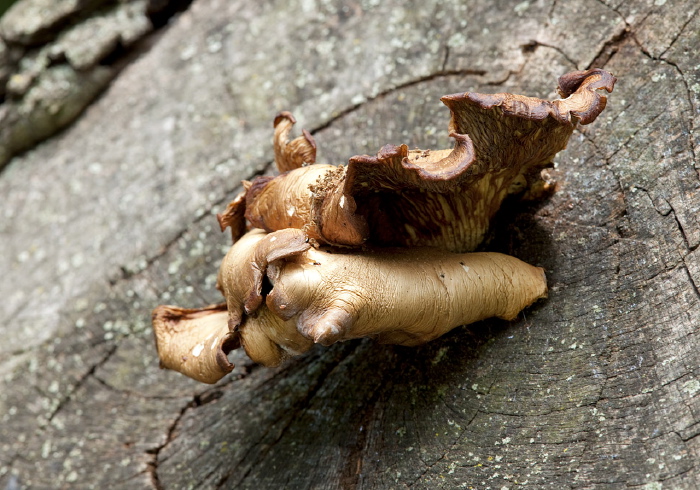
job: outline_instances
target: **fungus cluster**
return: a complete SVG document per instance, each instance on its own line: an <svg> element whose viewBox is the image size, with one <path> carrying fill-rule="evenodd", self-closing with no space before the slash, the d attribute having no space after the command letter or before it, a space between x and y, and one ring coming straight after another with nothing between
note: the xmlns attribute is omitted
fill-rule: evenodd
<svg viewBox="0 0 700 490"><path fill-rule="evenodd" d="M253 361L274 367L287 358L305 352L316 343L324 344L368 336L380 342L412 346L432 340L458 326L493 317L513 320L522 309L548 294L544 271L504 254L471 252L481 243L494 215L507 195L516 194L527 200L540 197L554 191L545 171L566 144L577 124L590 124L607 105L601 89L611 92L616 80L609 72L595 69L568 73L559 79L560 100L548 101L519 95L466 93L444 96L441 100L451 111L449 130L455 147L442 150L410 150L405 146L385 145L376 156L354 156L346 166L316 164L316 144L308 131L293 140L288 137L296 120L285 111L274 119L274 153L279 175L242 182L244 189L218 217L222 231L229 227L234 243L219 269L217 285L226 302L197 309L160 306L153 311L153 324L161 365L206 383L214 383L233 369L226 354L242 346Z"/></svg>

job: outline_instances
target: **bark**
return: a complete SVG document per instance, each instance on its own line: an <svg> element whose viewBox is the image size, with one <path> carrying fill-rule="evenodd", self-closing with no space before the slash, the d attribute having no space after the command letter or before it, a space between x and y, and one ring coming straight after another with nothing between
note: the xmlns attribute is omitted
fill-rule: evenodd
<svg viewBox="0 0 700 490"><path fill-rule="evenodd" d="M2 206L0 396L0 488L515 488L694 488L700 478L700 291L700 170L698 134L700 17L697 1L475 1L466 6L457 2L257 2L214 0L196 1L65 131L12 160L0 175ZM272 118L279 110L290 110L318 141L318 162L344 163L351 155L376 152L384 143L446 149L448 111L437 101L441 95L469 90L553 96L559 74L589 67L605 67L620 79L600 119L576 132L567 149L557 157L558 192L542 204L510 204L501 212L486 249L508 253L547 270L551 296L511 322L492 320L461 329L420 348L400 348L359 341L321 348L275 370L256 367L239 354L233 375L211 388L158 368L150 324L150 310L162 302L194 307L219 301L214 276L230 237L219 232L215 217L240 190L239 181L270 170Z"/></svg>
<svg viewBox="0 0 700 490"><path fill-rule="evenodd" d="M137 0L117 2L113 0L6 0L0 3L0 169L13 157L54 134L71 123L100 93L126 63L137 55L153 37L147 35L161 27L179 10L190 4L192 0Z"/></svg>

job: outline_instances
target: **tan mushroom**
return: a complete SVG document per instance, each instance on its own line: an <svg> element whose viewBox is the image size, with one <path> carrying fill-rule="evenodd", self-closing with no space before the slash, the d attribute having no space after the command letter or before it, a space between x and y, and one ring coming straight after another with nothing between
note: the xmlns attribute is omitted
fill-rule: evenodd
<svg viewBox="0 0 700 490"><path fill-rule="evenodd" d="M371 337L380 342L412 346L437 338L455 327L495 316L513 320L521 310L548 293L543 270L506 255L495 253L458 254L438 249L424 248L381 249L370 252L342 253L311 248L303 231L287 229L269 234L259 230L251 231L234 244L221 265L217 282L229 306L216 305L197 310L186 310L170 306L160 306L154 312L153 321L161 365L207 383L215 382L234 368L225 356L231 349L242 346L251 359L266 366L276 366L287 357L305 352L315 343L327 345L352 338ZM269 291L263 291L264 281L269 281Z"/></svg>

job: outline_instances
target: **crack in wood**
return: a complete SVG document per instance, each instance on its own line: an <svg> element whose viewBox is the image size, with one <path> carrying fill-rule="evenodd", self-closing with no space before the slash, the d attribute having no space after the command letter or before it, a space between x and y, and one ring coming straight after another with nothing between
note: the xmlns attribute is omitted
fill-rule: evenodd
<svg viewBox="0 0 700 490"><path fill-rule="evenodd" d="M69 392L61 399L56 407L47 419L47 422L51 422L54 418L65 406L72 398L77 391L96 371L99 367L103 365L114 355L117 350L117 345L112 345L106 354L98 362L93 365L69 388Z"/></svg>
<svg viewBox="0 0 700 490"><path fill-rule="evenodd" d="M561 48L555 45L549 44L533 39L528 43L520 47L527 52L533 51L539 47L551 49L557 52L563 56L566 60L574 69L578 69L578 63L574 60Z"/></svg>
<svg viewBox="0 0 700 490"><path fill-rule="evenodd" d="M682 24L681 28L679 29L674 37L669 44L659 55L659 59L663 59L664 56L668 50L672 48L675 43L681 36L691 21L693 21L700 11L700 8L698 8L690 15L686 22Z"/></svg>
<svg viewBox="0 0 700 490"><path fill-rule="evenodd" d="M172 441L175 429L188 409L192 407L194 400L192 400L182 408L168 429L166 436L166 440L163 444L151 449L146 450L146 454L151 456L151 460L147 462L147 471L152 485L155 490L165 490L159 478L158 471L158 458L160 451Z"/></svg>
<svg viewBox="0 0 700 490"><path fill-rule="evenodd" d="M586 67L586 69L597 68L604 68L612 58L616 55L619 50L620 45L624 43L629 36L634 36L633 29L621 13L601 0L596 0L601 4L616 14L621 19L624 24L624 28L616 32L606 41L600 49L593 57L591 61Z"/></svg>
<svg viewBox="0 0 700 490"><path fill-rule="evenodd" d="M398 91L413 87L420 84L432 81L437 79L454 76L484 76L488 73L484 70L458 69L453 70L440 70L424 76L415 78L386 89L380 92L375 95L366 97L363 101L349 106L336 112L336 114L309 132L313 134L326 129L344 117L355 112L367 104L382 98L389 96Z"/></svg>
<svg viewBox="0 0 700 490"><path fill-rule="evenodd" d="M366 456L368 441L368 432L374 417L376 405L378 401L382 396L392 392L394 386L388 386L390 383L378 385L364 405L364 412L359 424L359 436L347 455L345 464L339 472L339 483L343 489L359 488L360 487L363 462ZM388 377L393 380L393 375ZM392 370L392 374L397 371Z"/></svg>
<svg viewBox="0 0 700 490"><path fill-rule="evenodd" d="M693 433L689 435L685 436L676 431L674 431L684 443L686 443L694 439L699 436L700 436L700 422L697 423L693 424L685 429L685 430L698 427L697 428L697 430Z"/></svg>
<svg viewBox="0 0 700 490"><path fill-rule="evenodd" d="M686 248L689 252L691 249L691 245L685 230L681 222L678 217L678 214L673 206L670 202L668 203L671 208L671 213L668 213L673 215L674 220L680 233L683 238Z"/></svg>
<svg viewBox="0 0 700 490"><path fill-rule="evenodd" d="M558 2L558 0L553 0L552 5L551 5L547 15L547 21L551 23L552 18Z"/></svg>
<svg viewBox="0 0 700 490"><path fill-rule="evenodd" d="M631 38L644 54L651 58L651 56L636 36L634 26L630 25L627 20L619 10L609 5L602 0L596 0L617 15L625 25L625 29L621 32L617 33L607 42L603 46L588 68L597 67L603 68L617 52L617 48L627 37ZM642 18L637 24L642 25L646 20L654 11L648 10ZM605 60L603 64L599 66L594 62L601 62L607 49L611 50L609 58Z"/></svg>
<svg viewBox="0 0 700 490"><path fill-rule="evenodd" d="M316 395L323 386L325 381L328 377L343 361L354 353L357 348L357 344L347 350L336 362L330 363L321 371L313 385L309 388L304 396L287 412L285 412L279 420L287 418L286 422L275 439L271 443L265 444L263 448L235 484L239 485L244 481L261 460L262 462L279 441L281 441L294 422L295 418L294 414L303 410ZM230 487L228 481L231 477L253 451L257 448L261 447L266 437L273 429L278 421L269 424L267 429L257 442L251 445L245 455L238 461L234 467L229 469L219 480L216 484L214 488L226 488Z"/></svg>
<svg viewBox="0 0 700 490"><path fill-rule="evenodd" d="M145 451L145 453L151 457L150 461L147 462L147 471L149 475L151 484L155 490L165 490L159 478L158 471L158 457L161 450L167 446L174 438L175 431L178 425L188 410L197 406L196 394L185 406L181 408L179 413L168 428L166 435L166 439L164 443L160 445Z"/></svg>
<svg viewBox="0 0 700 490"><path fill-rule="evenodd" d="M155 490L165 490L158 475L159 455L163 449L169 445L175 438L175 431L181 420L190 409L195 409L215 401L223 396L223 390L227 388L234 383L249 376L261 366L256 365L248 366L245 371L235 378L230 377L215 386L196 393L192 397L180 410L178 414L166 431L166 439L164 443L158 446L146 450L145 453L150 456L150 460L147 464L148 467L146 471ZM160 398L158 397L149 397L138 395L147 398ZM162 398L171 398L169 397L159 397Z"/></svg>
<svg viewBox="0 0 700 490"><path fill-rule="evenodd" d="M669 210L667 211L658 208L654 199L650 191L647 189L635 184L634 188L644 193L647 197L653 209L660 215L664 217L668 216L672 214L677 227L683 239L688 252L692 252L693 248L690 244L682 225L678 218L675 210L669 201L665 199L663 200L669 205ZM679 265L678 261L673 267L665 269L668 271L672 270ZM684 256L679 259L683 260Z"/></svg>
<svg viewBox="0 0 700 490"><path fill-rule="evenodd" d="M470 427L473 422L479 414L489 415L491 413L482 410L481 408L477 408L464 427L462 428L460 433L456 440L443 452L442 456L432 463L427 463L421 458L419 458L426 466L423 472L411 482L403 485L407 488L411 488L415 485L436 465L445 458L450 451L452 451L467 433L467 428Z"/></svg>
<svg viewBox="0 0 700 490"><path fill-rule="evenodd" d="M164 395L148 395L132 390L122 389L115 387L97 375L93 374L92 378L99 384L108 390L112 392L142 399L147 400L175 400L183 398L183 396L178 396L174 395L170 396Z"/></svg>
<svg viewBox="0 0 700 490"><path fill-rule="evenodd" d="M445 44L444 47L445 52L442 63L440 72L445 72L447 69L450 51L449 45Z"/></svg>
<svg viewBox="0 0 700 490"><path fill-rule="evenodd" d="M695 292L696 297L700 300L700 290L698 287L698 285L693 278L693 277L687 265L684 261L683 263L684 269L694 292Z"/></svg>

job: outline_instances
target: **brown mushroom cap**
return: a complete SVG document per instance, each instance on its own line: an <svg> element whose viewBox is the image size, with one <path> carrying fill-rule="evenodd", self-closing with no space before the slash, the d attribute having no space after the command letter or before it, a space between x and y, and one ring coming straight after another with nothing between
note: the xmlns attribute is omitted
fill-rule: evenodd
<svg viewBox="0 0 700 490"><path fill-rule="evenodd" d="M288 136L296 120L290 112L284 111L278 114L274 119L273 125L275 131L273 141L274 145L275 160L279 171L284 172L310 164L315 163L316 157L316 143L309 131L303 130L301 136L289 141Z"/></svg>
<svg viewBox="0 0 700 490"><path fill-rule="evenodd" d="M227 355L231 350L243 347L253 361L269 366L278 365L288 354L279 346L283 343L292 354L307 349L313 344L295 331L294 324L287 325L278 317L269 312L263 304L263 280L269 263L301 254L311 247L305 235L300 230L288 229L269 234L253 229L233 245L224 259L219 270L217 285L226 299L226 303L195 309L188 309L165 305L159 306L153 311L152 320L158 354L163 367L177 371L199 381L212 384L235 368L228 360Z"/></svg>
<svg viewBox="0 0 700 490"><path fill-rule="evenodd" d="M450 130L471 135L478 161L474 166L474 175L519 167L547 166L555 155L564 148L577 123L586 124L593 122L606 106L607 98L598 92L601 88L611 93L616 79L611 74L599 69L582 72L571 72L559 78L559 92L568 98L552 101L505 93L491 94L466 93L443 96L440 100L451 110Z"/></svg>
<svg viewBox="0 0 700 490"><path fill-rule="evenodd" d="M528 191L527 196L533 196L553 187L542 179L542 170L551 166L554 156L565 147L577 124L589 124L605 109L606 98L599 90L612 91L616 78L604 70L593 69L564 75L559 79L559 91L565 99L550 101L513 94L481 94L469 92L445 96L441 99L451 111L450 134L456 141L453 150L410 150L405 146L385 145L376 156L354 156L346 167L312 165L301 168L302 163L315 159L315 144L307 133L289 142L287 137L295 119L288 113L282 113L275 119L275 151L278 168L285 173L275 178L257 178L248 191L245 201L245 216L253 226L272 231L290 227L302 229L320 243L355 247L366 244L378 246L433 246L457 252L474 250L481 242L492 218L508 194ZM240 205L228 213L234 216L230 222L238 223Z"/></svg>

